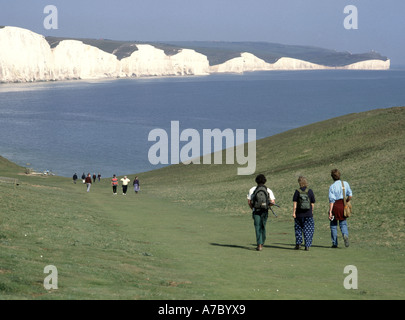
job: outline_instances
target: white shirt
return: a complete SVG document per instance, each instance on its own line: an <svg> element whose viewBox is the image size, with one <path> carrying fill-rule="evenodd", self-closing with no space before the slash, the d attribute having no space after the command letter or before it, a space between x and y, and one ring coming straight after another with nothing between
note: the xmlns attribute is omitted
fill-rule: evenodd
<svg viewBox="0 0 405 320"><path fill-rule="evenodd" d="M251 196L252 196L254 192L257 187L258 186L255 186L250 189L248 194L247 197L248 200L251 200ZM267 190L267 191L269 195L271 201L275 200L274 193L273 195L272 189L271 191L268 187Z"/></svg>
<svg viewBox="0 0 405 320"><path fill-rule="evenodd" d="M127 179L122 178L121 180L123 185L125 186L126 184L127 186L130 181L130 179L126 178Z"/></svg>

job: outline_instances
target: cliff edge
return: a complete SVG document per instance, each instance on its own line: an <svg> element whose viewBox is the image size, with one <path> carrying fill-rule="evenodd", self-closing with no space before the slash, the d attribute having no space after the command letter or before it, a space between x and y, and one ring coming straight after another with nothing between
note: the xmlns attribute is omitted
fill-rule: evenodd
<svg viewBox="0 0 405 320"><path fill-rule="evenodd" d="M106 41L99 40L95 46L79 40L69 39L58 40L51 43L43 36L26 29L6 26L0 29L0 82L23 82L80 79L122 78L129 77L164 76L207 75L214 73L242 73L248 71L273 70L303 70L326 69L385 70L390 68L390 60L375 59L362 61L337 67L327 66L290 57L283 57L277 58L270 62L260 58L249 52L231 52L233 57L215 65L210 64L208 56L202 53L196 48L184 48L161 44L131 43L110 43L111 50L105 50L102 46Z"/></svg>

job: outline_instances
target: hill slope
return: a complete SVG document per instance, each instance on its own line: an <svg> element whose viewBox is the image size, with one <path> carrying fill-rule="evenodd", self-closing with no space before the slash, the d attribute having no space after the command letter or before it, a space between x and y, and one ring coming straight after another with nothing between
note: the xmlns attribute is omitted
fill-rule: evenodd
<svg viewBox="0 0 405 320"><path fill-rule="evenodd" d="M141 194L112 195L109 178L96 183L88 194L82 184L73 184L70 179L59 177L26 176L23 169L0 157L0 177L19 179L19 185L14 187L8 179L0 180L0 299L378 299L403 299L405 295L403 240L404 219L402 206L404 202L405 108L401 107L348 115L289 131L257 142L257 171L265 173L282 209L277 209L278 218L270 217L268 239L262 252L255 251L253 226L246 200L246 192L254 183L254 176L236 176L236 165L177 165L141 174ZM329 172L337 166L351 185L354 193L354 216L349 220L350 248L330 249L329 225L326 215L328 186L331 182ZM298 174L306 174L317 199L315 214L315 232L313 246L309 252L295 251L291 202ZM355 265L359 271L359 290L346 290L343 285L345 265ZM58 268L59 286L57 290L46 291L43 286L44 268L49 264Z"/></svg>
<svg viewBox="0 0 405 320"><path fill-rule="evenodd" d="M292 195L297 186L297 179L300 174L306 176L317 197L316 212L326 218L328 204L327 199L328 186L333 182L330 176L331 169L338 168L342 171L342 178L350 182L354 195L355 218L351 227L356 230L363 228L365 223L370 230L370 241L394 245L402 242L405 235L403 231L404 218L400 211L401 203L405 203L405 195L402 191L405 178L405 107L400 108L380 109L358 114L352 114L302 127L257 141L257 173L264 173L268 180L268 186L273 190L278 204L282 206L281 215L290 218ZM246 193L254 184L254 176L237 176L237 165L184 165L180 164L143 174L142 178L150 189L173 201L225 214L241 214L247 211Z"/></svg>

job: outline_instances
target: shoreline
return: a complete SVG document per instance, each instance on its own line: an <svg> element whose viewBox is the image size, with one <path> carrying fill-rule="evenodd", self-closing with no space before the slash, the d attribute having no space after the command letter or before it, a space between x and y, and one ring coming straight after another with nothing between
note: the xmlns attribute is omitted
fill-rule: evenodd
<svg viewBox="0 0 405 320"><path fill-rule="evenodd" d="M176 74L170 75L156 75L112 76L93 77L85 78L79 78L46 79L22 80L6 81L0 80L0 85L15 84L56 83L85 81L83 82L96 82L122 80L139 80L168 79L173 78L184 79L198 77L208 77L218 75L241 75L260 72L302 72L309 71L313 72L322 71L380 71L382 72L387 71L404 70L405 66L400 66L395 68L379 69L362 69L348 68L348 66L340 67L333 67L323 66L319 68L285 69L264 69L237 71L212 72L205 74L190 74L180 75ZM366 62L370 60L365 60Z"/></svg>
<svg viewBox="0 0 405 320"><path fill-rule="evenodd" d="M52 176L66 178L70 180L75 172L72 172L71 176L57 174L50 170L37 170L24 165L20 165L16 162L5 157L0 154L0 160L7 163L12 166L18 167L22 171L16 174L18 175L25 176L48 177ZM316 125L317 123L328 122L333 119L337 119L351 115L352 113L312 123L295 128L290 129L282 132L271 135L257 139L256 143L279 135L284 134L298 130L312 125ZM131 176L148 173L154 171L160 170L172 166L181 165L186 166L190 166L181 162L178 164L169 164L146 170L132 173L126 173L118 174L117 177L121 177L125 175ZM393 107L384 107L376 108L366 111L353 113L353 114L357 114L377 112L383 110L392 110L401 109L405 108L405 106L395 106ZM108 179L112 177L112 173L111 176L102 176L102 179ZM205 164L195 164L194 165L202 166ZM79 172L76 172L78 175L79 177ZM27 165L31 165L28 162ZM224 149L220 151L227 150Z"/></svg>
<svg viewBox="0 0 405 320"><path fill-rule="evenodd" d="M320 52L312 58L304 55L293 58L293 54L286 52L279 55L274 62L259 58L260 54L248 47L233 49L233 58L227 58L211 66L210 55L201 53L197 47L193 49L178 47L174 54L166 52L156 44L143 43L135 43L137 50L127 52L127 55L120 59L114 53L102 48L74 39L62 39L55 47L51 47L44 36L23 28L6 26L0 30L0 83L13 83L47 81L92 80L112 78L174 77L201 76L225 73L240 74L246 72L264 71L315 70L390 70L390 59L379 54L364 56L363 60L354 54L344 61L338 62L336 56L332 57L325 61L319 60ZM216 48L220 53L225 49Z"/></svg>
<svg viewBox="0 0 405 320"><path fill-rule="evenodd" d="M336 68L334 67L321 69L281 70L261 70L238 72L224 72L212 73L204 75L159 75L123 77L111 77L89 78L84 79L78 78L54 80L56 79L48 80L14 81L10 82L0 81L0 86L24 84L53 84L51 83L60 84L66 83L70 84L82 82L90 84L94 83L111 82L122 80L138 80L142 81L166 79L184 79L201 78L214 76L229 75L240 76L258 73L293 72L320 72L324 71L345 72L370 72L405 71L405 65L403 66L396 66L395 68L385 69L358 69ZM38 90L34 88L31 90ZM4 92L9 92L7 91L1 91Z"/></svg>

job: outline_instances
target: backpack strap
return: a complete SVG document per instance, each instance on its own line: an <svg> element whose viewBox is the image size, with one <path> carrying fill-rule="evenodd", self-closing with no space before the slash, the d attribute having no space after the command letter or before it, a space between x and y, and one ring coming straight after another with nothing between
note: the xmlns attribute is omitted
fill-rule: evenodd
<svg viewBox="0 0 405 320"><path fill-rule="evenodd" d="M264 185L259 185L259 187L258 185L252 194L252 199L254 195L255 197L258 190L258 188L262 187L266 190L263 190L266 192L268 199L269 200L270 200L270 196L267 190L268 188Z"/></svg>
<svg viewBox="0 0 405 320"><path fill-rule="evenodd" d="M346 208L346 198L345 189L344 182L341 180L343 192L343 197L344 205Z"/></svg>

